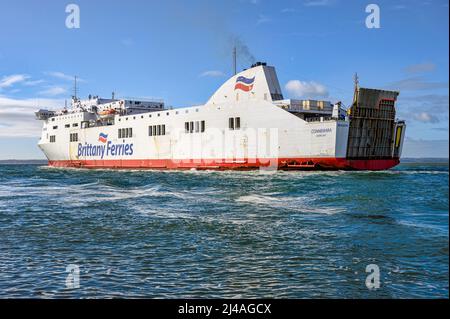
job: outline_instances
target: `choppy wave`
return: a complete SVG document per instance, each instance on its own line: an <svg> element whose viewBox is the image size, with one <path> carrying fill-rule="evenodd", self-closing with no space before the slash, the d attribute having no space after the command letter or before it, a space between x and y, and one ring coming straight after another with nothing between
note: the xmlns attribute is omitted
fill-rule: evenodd
<svg viewBox="0 0 450 319"><path fill-rule="evenodd" d="M337 298L448 297L448 165L401 164L394 170L375 172L354 172L340 171L320 172L198 171L57 169L30 165L0 166L0 297L74 298L121 297L181 298L214 297L218 298L257 297L289 298L324 297ZM379 265L382 276L382 289L370 292L365 286L365 266L374 263ZM69 263L80 266L80 289L67 289L65 283Z"/></svg>
<svg viewBox="0 0 450 319"><path fill-rule="evenodd" d="M345 211L344 209L336 207L313 207L315 206L312 202L311 198L307 198L304 196L294 197L276 197L268 195L251 194L249 195L241 196L236 199L236 202L242 202L251 204L257 206L261 206L265 208L276 209L288 209L291 211L295 211L307 213L333 214Z"/></svg>

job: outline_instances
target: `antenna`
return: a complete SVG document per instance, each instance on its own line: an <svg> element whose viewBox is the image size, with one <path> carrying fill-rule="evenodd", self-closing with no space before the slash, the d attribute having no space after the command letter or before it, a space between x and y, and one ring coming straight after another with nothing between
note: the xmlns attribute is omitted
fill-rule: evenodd
<svg viewBox="0 0 450 319"><path fill-rule="evenodd" d="M354 78L354 87L355 85L354 91L353 104L356 108L358 106L358 102L359 86L359 78L357 73L355 71ZM350 113L351 112L351 108L349 108Z"/></svg>
<svg viewBox="0 0 450 319"><path fill-rule="evenodd" d="M77 87L77 76L74 76L74 97L76 101L77 99L78 92Z"/></svg>
<svg viewBox="0 0 450 319"><path fill-rule="evenodd" d="M237 53L236 46L234 46L233 49L233 71L234 73L232 74L236 75L237 73Z"/></svg>
<svg viewBox="0 0 450 319"><path fill-rule="evenodd" d="M357 73L355 71L354 78L355 90L358 90L359 88L359 78Z"/></svg>

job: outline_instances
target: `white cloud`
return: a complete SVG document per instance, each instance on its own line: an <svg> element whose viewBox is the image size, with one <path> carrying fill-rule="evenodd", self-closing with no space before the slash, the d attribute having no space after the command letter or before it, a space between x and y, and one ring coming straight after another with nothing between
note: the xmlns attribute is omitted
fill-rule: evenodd
<svg viewBox="0 0 450 319"><path fill-rule="evenodd" d="M438 123L439 121L439 119L435 116L427 112L422 112L414 114L414 119L421 122L428 123Z"/></svg>
<svg viewBox="0 0 450 319"><path fill-rule="evenodd" d="M397 108L399 117L407 120L416 121L424 123L430 123L432 124L445 122L448 120L449 108L449 96L444 94L425 94L427 95L406 96L400 95Z"/></svg>
<svg viewBox="0 0 450 319"><path fill-rule="evenodd" d="M397 10L401 10L406 9L406 5L400 4L396 4L398 5L394 5L392 8L392 9Z"/></svg>
<svg viewBox="0 0 450 319"><path fill-rule="evenodd" d="M268 17L264 15L260 14L258 17L256 24L258 25L266 23L271 21L272 20Z"/></svg>
<svg viewBox="0 0 450 319"><path fill-rule="evenodd" d="M41 79L39 80L33 80L24 82L23 84L27 86L34 86L40 84L45 83L45 80Z"/></svg>
<svg viewBox="0 0 450 319"><path fill-rule="evenodd" d="M222 77L226 75L221 71L217 70L208 70L210 71L206 71L200 74L201 77Z"/></svg>
<svg viewBox="0 0 450 319"><path fill-rule="evenodd" d="M285 86L285 88L292 97L297 98L321 98L328 97L329 93L326 87L319 83L312 81L289 80Z"/></svg>
<svg viewBox="0 0 450 319"><path fill-rule="evenodd" d="M421 90L440 89L444 89L449 87L449 82L431 82L420 76L412 77L401 80L389 84L384 88L395 90Z"/></svg>
<svg viewBox="0 0 450 319"><path fill-rule="evenodd" d="M310 6L308 7L319 6L328 6L332 4L333 2L333 0L311 0L304 2L304 6Z"/></svg>
<svg viewBox="0 0 450 319"><path fill-rule="evenodd" d="M54 86L55 87L50 87L45 90L39 92L40 95L53 96L55 96L65 94L67 93L67 89L62 87Z"/></svg>
<svg viewBox="0 0 450 319"><path fill-rule="evenodd" d="M289 8L289 7L287 8L283 8L281 11L281 13L293 13L297 11L293 8Z"/></svg>
<svg viewBox="0 0 450 319"><path fill-rule="evenodd" d="M426 63L422 63L411 65L405 68L405 71L408 73L422 73L434 71L436 69L436 65L434 63L428 62L424 62Z"/></svg>
<svg viewBox="0 0 450 319"><path fill-rule="evenodd" d="M28 75L22 74L13 74L15 75L4 76L0 81L0 88L4 88L9 87L17 83L23 82L30 78Z"/></svg>
<svg viewBox="0 0 450 319"><path fill-rule="evenodd" d="M45 72L44 74L48 75L49 76L64 80L69 81L74 81L74 76L72 75L68 75L62 72ZM77 81L80 82L84 82L84 80L78 77L77 76Z"/></svg>
<svg viewBox="0 0 450 319"><path fill-rule="evenodd" d="M57 109L64 105L64 101L55 99L16 99L3 96L0 96L0 137L36 137L40 136L42 125L42 123L34 118L34 112L41 108L48 109Z"/></svg>

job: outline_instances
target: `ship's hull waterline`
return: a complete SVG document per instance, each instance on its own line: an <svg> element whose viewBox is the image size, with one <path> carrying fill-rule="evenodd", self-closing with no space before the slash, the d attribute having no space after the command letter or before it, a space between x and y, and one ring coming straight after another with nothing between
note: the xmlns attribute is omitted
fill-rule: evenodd
<svg viewBox="0 0 450 319"><path fill-rule="evenodd" d="M52 167L80 168L93 169L126 169L187 170L191 169L202 170L255 170L259 169L292 170L366 170L374 171L390 169L400 163L399 158L385 159L357 159L349 160L345 158L287 158L283 159L266 159L245 161L245 160L228 161L194 160L166 160L152 159L130 160L87 160L75 161L69 160L53 161L49 161L48 165Z"/></svg>

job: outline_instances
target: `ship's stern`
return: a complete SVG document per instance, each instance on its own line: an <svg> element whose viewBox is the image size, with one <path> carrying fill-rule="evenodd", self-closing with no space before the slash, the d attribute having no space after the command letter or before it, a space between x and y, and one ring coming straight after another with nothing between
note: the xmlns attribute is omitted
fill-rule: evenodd
<svg viewBox="0 0 450 319"><path fill-rule="evenodd" d="M406 128L405 122L396 119L396 110L395 105L399 92L364 88L356 88L353 103L348 112L349 120L349 126L346 159L348 168L358 170L383 170L391 168L399 164L402 151Z"/></svg>

